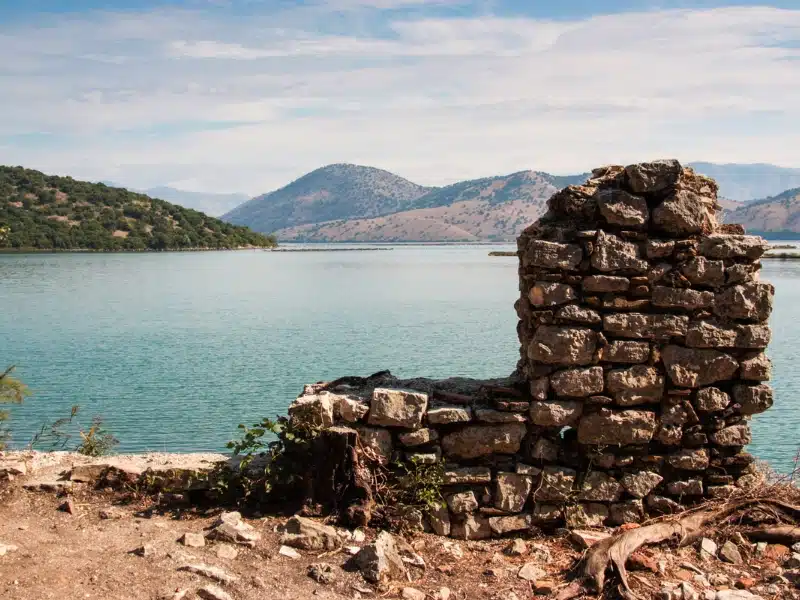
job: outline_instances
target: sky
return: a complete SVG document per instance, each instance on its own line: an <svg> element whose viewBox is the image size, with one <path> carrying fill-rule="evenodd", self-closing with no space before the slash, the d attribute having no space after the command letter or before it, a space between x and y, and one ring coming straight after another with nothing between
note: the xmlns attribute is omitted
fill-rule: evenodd
<svg viewBox="0 0 800 600"><path fill-rule="evenodd" d="M111 0L0 0L0 164L20 165L80 179L112 181L135 188L169 185L190 191L265 193L325 164L347 162L384 168L421 184L434 185L528 169L564 174L584 172L599 165L672 157L685 161L764 163L800 168L800 0L749 3L737 0Z"/></svg>

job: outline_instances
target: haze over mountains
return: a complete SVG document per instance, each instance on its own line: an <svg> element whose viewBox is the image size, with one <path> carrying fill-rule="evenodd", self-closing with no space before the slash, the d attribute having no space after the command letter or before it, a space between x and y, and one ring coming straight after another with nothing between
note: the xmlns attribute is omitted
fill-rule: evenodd
<svg viewBox="0 0 800 600"><path fill-rule="evenodd" d="M544 212L546 200L556 191L566 185L583 182L588 174L557 176L542 172L528 171L461 182L439 188L421 186L385 170L349 164L334 164L313 171L280 189L254 198L222 216L224 220L263 232L273 233L282 241L342 242L347 241L464 241L511 240ZM800 206L780 209L772 207L774 203L785 203L785 198L763 200L752 211L745 202L783 193L789 187L800 187L800 170L766 165L690 163L696 170L717 180L726 220L740 222L751 230L776 231L794 227L794 210L800 211Z"/></svg>

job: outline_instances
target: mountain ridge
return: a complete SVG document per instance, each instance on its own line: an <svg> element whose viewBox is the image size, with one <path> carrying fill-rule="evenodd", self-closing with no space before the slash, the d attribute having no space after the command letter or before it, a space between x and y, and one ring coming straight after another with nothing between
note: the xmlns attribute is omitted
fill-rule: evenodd
<svg viewBox="0 0 800 600"><path fill-rule="evenodd" d="M558 175L530 170L457 182L443 187L421 186L385 170L345 163L337 163L314 170L279 189L256 197L221 217L237 224L245 224L262 231L269 232L286 241L462 241L513 240L524 228L543 214L547 198L566 185L583 183L590 174ZM800 170L759 164L741 165L694 162L687 164L702 174L714 173L721 189L720 200L727 216L747 205L740 198L750 190L773 190L784 182L794 180L796 170L800 186ZM771 176L765 181L754 181L765 172Z"/></svg>

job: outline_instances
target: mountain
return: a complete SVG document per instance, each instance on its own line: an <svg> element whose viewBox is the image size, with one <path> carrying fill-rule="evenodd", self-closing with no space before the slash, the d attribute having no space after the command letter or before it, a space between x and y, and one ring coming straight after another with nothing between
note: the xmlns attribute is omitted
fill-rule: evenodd
<svg viewBox="0 0 800 600"><path fill-rule="evenodd" d="M20 167L0 166L0 248L54 250L140 250L213 249L275 246L274 238L256 233L246 228L232 225L193 210L121 188L109 187L104 184L77 181L69 177L48 176L40 172Z"/></svg>
<svg viewBox="0 0 800 600"><path fill-rule="evenodd" d="M513 240L525 226L536 220L544 211L546 198L565 185L585 182L589 174L558 176L536 171L524 171L507 175L459 182L445 187L425 188L386 171L357 165L337 164L318 169L279 190L255 198L226 214L222 218L260 231L273 233L280 239L290 241L452 241ZM720 202L725 210L724 219L730 220L746 201L780 192L797 179L800 186L800 169L788 169L771 165L692 163L696 171L714 177L720 185Z"/></svg>
<svg viewBox="0 0 800 600"><path fill-rule="evenodd" d="M245 225L255 230L270 233L284 228L339 219L368 218L399 212L410 207L412 202L427 193L430 188L420 186L387 171L375 168L348 164L333 164L307 174L279 190L254 198L222 216L224 220L237 225Z"/></svg>
<svg viewBox="0 0 800 600"><path fill-rule="evenodd" d="M752 201L744 204L735 210L725 213L725 222L742 224L748 232L776 233L783 232L800 233L800 187L792 189L787 190L777 195L759 200Z"/></svg>
<svg viewBox="0 0 800 600"><path fill-rule="evenodd" d="M202 212L213 217L218 217L230 211L248 200L250 196L240 193L211 193L186 191L166 186L159 186L140 191L151 197L160 199Z"/></svg>
<svg viewBox="0 0 800 600"><path fill-rule="evenodd" d="M528 225L539 217L546 209L546 200L556 191L567 184L587 179L585 175L564 178L533 171L525 171L503 176L467 181L432 190L412 202L407 210L369 219L341 219L292 227L275 231L279 239L290 241L473 241L488 240L512 240Z"/></svg>
<svg viewBox="0 0 800 600"><path fill-rule="evenodd" d="M732 200L743 202L774 196L788 189L800 187L800 169L787 168L766 164L717 164L702 162L697 162L688 164L697 172L717 180L720 190L720 195Z"/></svg>

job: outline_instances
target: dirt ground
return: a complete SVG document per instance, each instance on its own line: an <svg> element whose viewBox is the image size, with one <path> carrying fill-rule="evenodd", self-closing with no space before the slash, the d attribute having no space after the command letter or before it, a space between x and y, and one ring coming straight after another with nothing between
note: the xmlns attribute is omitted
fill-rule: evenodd
<svg viewBox="0 0 800 600"><path fill-rule="evenodd" d="M147 510L147 503L120 506L118 494L76 490L71 496L77 514L70 514L59 508L66 499L53 493L27 491L19 487L6 491L0 503L0 544L13 545L18 549L0 558L0 597L5 600L74 599L117 599L172 598L175 591L188 590L190 599L196 590L214 581L180 570L183 565L200 563L220 567L238 578L236 583L223 587L235 599L284 600L291 598L350 599L382 596L399 597L403 587L411 586L432 596L447 586L453 599L506 597L514 590L520 599L532 596L531 584L513 575L529 558L506 556L501 552L510 541L478 542L455 541L426 534L415 536L411 543L424 558L427 566L423 578L378 591L357 572L344 568L349 557L344 551L332 554L299 551L301 558L295 559L279 555L280 542L276 527L286 521L285 517L246 519L263 536L254 549L237 546L238 556L232 560L216 556L221 543L209 542L202 548L184 547L178 540L187 532L204 532L219 510L204 516L193 512ZM556 572L569 568L580 554L564 541L547 568ZM333 564L336 582L324 586L308 577L308 566L321 562ZM100 511L115 506L121 518L101 519ZM146 544L152 546L152 553L142 557L133 552ZM367 543L376 533L368 531Z"/></svg>
<svg viewBox="0 0 800 600"><path fill-rule="evenodd" d="M42 474L38 472L0 484L0 600L157 599L199 598L203 587L216 584L235 600L402 598L409 600L511 600L596 598L590 591L577 589L584 550L569 531L561 530L546 535L521 535L522 555L508 552L515 539L464 541L420 533L406 539L425 562L425 569L413 569L414 581L396 581L378 588L368 582L348 564L350 553L372 541L378 532L367 529L363 539L355 539L345 530L340 530L345 548L331 553L297 550L299 557L283 556L278 528L286 522L287 515L249 515L244 519L262 536L253 548L206 540L204 547L189 547L180 542L184 533L205 533L223 509L163 508L152 498L73 482L71 490L25 489ZM793 565L793 549L773 543L758 548L731 531L706 532L721 548L726 541L733 541L742 555L741 565L701 556L698 543L678 549L676 541L638 550L628 562L632 586L641 599L688 600L800 599L800 566ZM221 568L233 580L225 585L181 568L188 565L205 565ZM332 566L333 582L319 583L309 576L309 566L322 562ZM63 457L48 467L49 457L40 457L45 480L63 467ZM522 577L520 571L526 565L539 572L530 582ZM617 597L614 585L608 585L605 598ZM63 509L68 499L72 512Z"/></svg>

